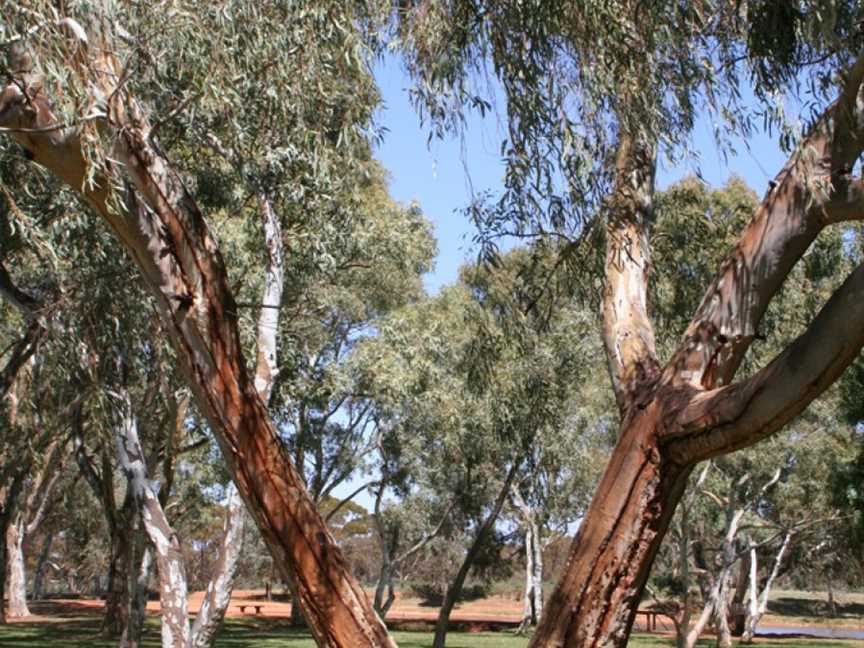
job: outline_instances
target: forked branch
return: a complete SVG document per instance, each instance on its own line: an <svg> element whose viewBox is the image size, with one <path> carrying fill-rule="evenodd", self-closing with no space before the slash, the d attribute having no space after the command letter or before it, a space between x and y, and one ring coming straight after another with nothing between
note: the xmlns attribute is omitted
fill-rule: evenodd
<svg viewBox="0 0 864 648"><path fill-rule="evenodd" d="M864 149L864 93L862 87L864 60L864 56L853 65L839 97L821 116L771 184L769 191L705 295L684 336L682 343L666 370L666 381L677 384L690 384L701 389L713 389L731 381L752 341L757 337L759 323L768 305L793 267L824 227L833 222L864 218L861 182L850 175L852 167Z"/></svg>

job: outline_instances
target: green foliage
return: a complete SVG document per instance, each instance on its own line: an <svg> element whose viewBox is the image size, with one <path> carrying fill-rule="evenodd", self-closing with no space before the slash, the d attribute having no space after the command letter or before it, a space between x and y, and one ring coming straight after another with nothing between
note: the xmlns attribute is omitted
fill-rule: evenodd
<svg viewBox="0 0 864 648"><path fill-rule="evenodd" d="M94 637L98 629L96 623L82 623L78 621L46 624L27 623L0 627L0 639L6 647L15 648L48 645L66 648L108 648L116 643L109 639L101 640ZM225 628L216 641L216 648L314 648L315 644L307 631L291 628L269 620L258 622L228 619ZM453 648L525 648L530 638L501 632L449 632L447 645ZM780 639L771 641L769 645L778 648L841 648L845 646L857 647L862 642L813 639ZM395 631L392 635L401 647L408 648L429 648L432 644L432 633ZM656 648L674 646L674 640L670 638L635 634L629 644L635 648ZM158 634L153 627L145 635L142 645L147 648L156 648L159 644ZM713 640L704 639L697 644L700 648L709 646Z"/></svg>
<svg viewBox="0 0 864 648"><path fill-rule="evenodd" d="M592 333L593 319L569 295L550 292L543 285L557 260L556 249L514 249L493 265L463 266L458 283L444 288L439 295L397 309L379 324L379 335L358 345L353 356L359 382L371 396L379 420L381 476L403 503L383 510L383 523L395 556L434 528L454 503L440 534L403 568L403 576L423 591L444 594L501 489L508 470L517 469L514 484L536 510L541 523L565 526L585 508L608 437L599 422L610 403L607 392L582 381L602 362L599 341ZM482 584L501 575L501 568L511 566L512 539L497 532L484 540L472 573L472 584Z"/></svg>
<svg viewBox="0 0 864 648"><path fill-rule="evenodd" d="M812 106L832 101L837 71L846 68L861 50L861 4L844 0L761 0L743 5L722 0L642 2L625 0L509 1L497 2L404 0L395 12L396 40L416 81L415 98L421 117L429 121L432 136L462 129L467 112L497 110L506 128L500 150L506 166L502 195L484 195L469 211L489 239L508 233L523 236L551 231L568 236L581 236L600 209L607 193L614 148L620 131L657 144L673 164L690 153L690 137L697 115L706 110L715 126L715 137L724 148L732 134L747 136L759 125L778 129L787 148L796 140L797 128L784 112L786 98L805 90L803 117ZM750 80L757 102L750 101L746 90Z"/></svg>
<svg viewBox="0 0 864 648"><path fill-rule="evenodd" d="M799 528L792 541L791 558L783 569L810 586L818 584L822 572L851 557L841 495L849 471L855 435L845 423L856 410L854 372L815 403L785 431L753 448L714 460L700 494L689 513L693 539L701 561L712 568L720 563L725 523L725 504L731 496L744 503L758 497L741 526L750 539L760 544L760 565L770 564L786 529ZM656 195L652 239L653 243L651 297L659 351L668 355L675 347L721 262L728 257L741 229L758 206L756 195L739 179L733 178L723 188L712 190L695 178L689 178ZM856 262L852 245L856 229L837 227L819 237L790 274L761 322L757 342L750 348L741 374L765 365L806 327L820 307ZM652 579L669 593L680 587L678 558L661 554ZM759 495L759 490L779 468L780 480L769 492ZM681 541L680 526L675 525L664 550ZM829 484L824 475L833 475ZM850 579L858 578L849 570Z"/></svg>

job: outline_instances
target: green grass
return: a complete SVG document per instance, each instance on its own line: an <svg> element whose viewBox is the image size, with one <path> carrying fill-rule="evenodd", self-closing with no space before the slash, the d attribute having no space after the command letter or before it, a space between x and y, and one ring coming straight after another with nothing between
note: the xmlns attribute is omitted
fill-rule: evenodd
<svg viewBox="0 0 864 648"><path fill-rule="evenodd" d="M114 648L116 640L101 638L98 633L98 620L89 618L41 624L21 623L0 627L0 645L4 648L34 648L43 646L53 648ZM280 622L233 620L227 622L216 643L217 648L316 648L314 643L307 632L288 627ZM447 648L525 648L528 638L515 636L510 633L462 633L452 632L448 635ZM792 640L761 640L755 644L779 648L864 648L864 642L796 639ZM430 648L433 636L427 632L395 632L394 637L401 648ZM629 644L634 648L664 648L674 645L668 637L636 635ZM143 648L159 648L158 620L151 619L147 626ZM704 648L713 645L713 641L706 639L698 644Z"/></svg>

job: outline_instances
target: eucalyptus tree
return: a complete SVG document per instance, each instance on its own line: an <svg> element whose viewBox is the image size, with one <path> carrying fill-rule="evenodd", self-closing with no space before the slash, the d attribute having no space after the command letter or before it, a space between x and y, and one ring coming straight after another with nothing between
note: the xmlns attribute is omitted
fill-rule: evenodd
<svg viewBox="0 0 864 648"><path fill-rule="evenodd" d="M63 464L66 457L68 442L64 437L52 439L44 449L44 458L34 472L27 480L24 487L26 495L18 509L6 535L8 586L8 614L12 617L28 617L30 613L27 603L27 580L25 563L24 544L25 540L30 541L39 529L56 498L56 488L60 480L64 475Z"/></svg>
<svg viewBox="0 0 864 648"><path fill-rule="evenodd" d="M537 625L543 606L542 565L543 536L547 527L555 524L564 529L583 515L590 498L590 492L599 477L597 466L606 454L608 437L604 432L604 419L609 407L608 390L599 389L586 378L601 365L600 339L592 334L595 321L566 281L550 289L549 280L559 259L555 245L540 244L531 249L517 249L495 259L491 266L472 266L463 270L462 279L484 311L491 314L497 330L492 349L486 349L481 332L479 350L470 352L468 362L480 365L466 371L487 375L489 395L497 402L496 417L502 417L502 425L520 438L522 462L506 497L521 516L526 550L526 583L522 624Z"/></svg>
<svg viewBox="0 0 864 648"><path fill-rule="evenodd" d="M567 531L584 513L609 451L608 415L609 395L604 389L601 394L590 394L597 386L585 380L578 392L571 396L572 402L565 406L561 424L540 429L526 460L525 468L510 490L510 508L513 521L522 529L525 554L525 582L520 633L538 624L541 617L545 599L544 584L544 550L550 541L567 535ZM603 370L595 358L594 370ZM591 367L590 357L586 357L586 366Z"/></svg>
<svg viewBox="0 0 864 648"><path fill-rule="evenodd" d="M19 369L4 399L10 401L8 406L4 402L0 418L0 433L2 468L0 472L0 595L6 596L8 573L9 615L15 617L26 616L29 612L26 603L26 577L24 572L22 543L26 532L36 530L49 503L51 495L47 471L56 467L56 449L65 445L65 439L59 438L56 420L46 420L38 413L42 404L50 405L55 400L44 391L43 377L38 364ZM0 598L0 623L5 623L7 618L5 601Z"/></svg>
<svg viewBox="0 0 864 648"><path fill-rule="evenodd" d="M63 197L45 187L41 179L28 177L25 170L28 163L19 156L3 158L0 164L0 298L4 325L3 336L10 335L17 340L4 349L9 355L4 371L3 397L0 401L0 430L3 440L3 468L0 488L4 490L2 542L9 554L3 556L4 567L0 579L5 586L8 572L10 612L12 616L27 616L25 563L23 549L24 537L36 532L53 500L53 487L61 473L58 463L68 455L68 417L78 398L55 358L74 336L67 335L66 324L59 316L61 301L67 306L79 303L75 279L61 276L64 265L53 252L63 245L63 235L53 225L36 234L37 226L51 223L63 214Z"/></svg>
<svg viewBox="0 0 864 648"><path fill-rule="evenodd" d="M359 182L360 200L350 229L321 249L330 259L318 272L310 273L307 262L288 262L286 269L289 291L283 305L286 315L278 333L285 349L278 366L278 378L272 408L314 501L320 503L345 481L365 471L377 449L377 423L371 403L354 377L359 369L350 360L353 349L375 333L377 323L390 312L422 296L421 275L430 269L436 247L429 223L415 205L403 206L395 203L388 194L386 172L372 160L366 165L368 177Z"/></svg>
<svg viewBox="0 0 864 648"><path fill-rule="evenodd" d="M350 220L351 186L358 176L354 162L365 149L375 94L355 28L367 18L341 2L289 5L236 0L215 6L189 5L167 17L131 3L106 1L65 5L60 16L52 2L9 2L2 23L4 49L10 54L7 83L0 99L0 123L36 161L74 189L117 235L152 291L161 321L199 408L216 437L235 483L283 572L290 575L317 642L344 646L393 645L346 566L280 441L246 368L235 300L222 256L189 187L183 161L201 168L200 150L209 144L228 163L220 170L242 177L251 158L251 170L270 170L271 184L254 182L240 197L281 198L299 207L307 195L317 200L318 213L337 229L340 219ZM182 162L174 165L156 139L157 131L166 149Z"/></svg>
<svg viewBox="0 0 864 648"><path fill-rule="evenodd" d="M794 533L799 541L809 535L795 532L815 524L814 515L826 529L834 519L825 488L801 493L815 473L809 466L821 454L813 449L822 446L826 473L838 462L835 437L843 428L836 416L837 393L832 389L787 431L768 441L763 448L715 460L712 468L699 469L699 478L681 504L669 538L677 547L677 557L668 561L667 573L656 574L659 580L670 576L682 595L677 616L679 645L693 645L706 622L714 620L724 646L730 641L727 621L730 605L741 610L749 595L747 626L752 627L760 606L747 580L757 567L757 558L771 548L773 540L784 555ZM701 297L699 286L707 281L759 200L740 178L733 178L723 187L712 190L696 178L687 178L656 195L653 231L656 269L651 293L660 349L674 350L675 342L688 324L686 314L695 310ZM845 228L828 233L813 245L803 263L794 268L762 319L763 336L744 361L744 371L751 372L787 346L795 332L815 316L820 304L854 266L856 256L849 245L855 229ZM692 631L689 627L691 573L701 573L700 586L704 601L703 612ZM744 614L736 616L738 635L744 630ZM705 492L710 492L715 505L703 503ZM710 523L706 515L722 518L722 523ZM757 529L745 528L755 517ZM728 483L718 484L720 472ZM747 551L748 541L755 551Z"/></svg>
<svg viewBox="0 0 864 648"><path fill-rule="evenodd" d="M551 231L590 242L586 226L599 213L605 227L604 342L621 421L618 443L574 543L571 557L531 645L625 645L652 562L696 463L751 445L778 431L828 388L857 356L863 343L861 297L864 268L855 268L798 337L769 361L735 379L749 350L762 334L763 316L790 271L822 233L864 215L854 168L861 154L862 41L859 3L827 1L818 3L622 2L409 2L398 5L398 33L417 79L418 104L439 130L460 126L465 109L491 106L481 81L494 73L506 98L505 189L499 202L472 210L488 231L524 235ZM658 151L679 160L700 108L712 114L722 141L726 132L749 134L754 113L777 127L790 155L704 293L677 347L664 361L659 358L649 303L652 207ZM781 113L783 93L803 87L810 94L806 127L797 134ZM755 107L746 106L739 88L748 76L754 80Z"/></svg>
<svg viewBox="0 0 864 648"><path fill-rule="evenodd" d="M840 463L845 452L836 421L811 416L797 422L793 428L766 443L762 452L747 451L713 460L700 471L700 479L690 498L685 542L678 542L678 550L689 552L675 561L683 567L676 575L677 587L686 601L692 586L691 574L697 574L704 607L692 627L682 622L679 628L679 645L694 646L708 623L713 623L718 632L718 646L732 646L732 635L743 635L743 642L751 642L776 578L793 570L796 558L804 556L834 530L842 515L832 504L830 487L817 477L832 471ZM691 562L695 569L683 568L685 560Z"/></svg>
<svg viewBox="0 0 864 648"><path fill-rule="evenodd" d="M382 465L390 486L403 487L394 478L410 456L410 491L432 493L443 511L454 502L444 532L465 528L467 548L457 556L458 568L447 588L436 631L436 645L442 645L449 615L475 559L491 539L495 524L517 471L522 462L517 433L506 435L500 427L493 429L492 410L496 402L484 386L471 390L467 373L472 363L466 361L471 345L481 340L476 334L481 312L464 284L445 288L439 296L412 304L395 312L379 325L380 334L357 350L366 358L361 363L381 417L387 419L387 431L396 433L386 443Z"/></svg>
<svg viewBox="0 0 864 648"><path fill-rule="evenodd" d="M525 474L543 463L556 488L567 489L586 475L566 475L563 457L554 458L553 438L572 441L567 450L581 449L578 430L565 427L577 379L597 357L591 345L590 318L575 303L555 309L549 307L549 298L538 285L555 256L539 246L534 250L517 249L497 259L495 266L464 266L459 283L446 288L440 296L410 304L380 324L380 335L358 351L369 386L387 434L382 440L382 481L410 495L434 494L438 518L416 542L425 545L440 532L436 525L444 524L444 535L463 526L467 532L466 547L446 591L436 627L435 646L443 646L451 612L473 567L494 538L497 521L517 482L533 479ZM397 554L379 531L386 557ZM451 520L442 520L447 510Z"/></svg>

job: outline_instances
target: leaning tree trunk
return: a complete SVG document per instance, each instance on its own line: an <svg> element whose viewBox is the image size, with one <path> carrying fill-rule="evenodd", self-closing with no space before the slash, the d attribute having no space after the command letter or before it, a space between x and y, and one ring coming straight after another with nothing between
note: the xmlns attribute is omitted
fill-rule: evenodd
<svg viewBox="0 0 864 648"><path fill-rule="evenodd" d="M686 648L695 648L700 636L707 626L711 619L716 617L716 612L722 592L722 583L728 574L727 570L723 569L709 592L707 599L705 600L702 612L694 625L688 632L685 644Z"/></svg>
<svg viewBox="0 0 864 648"><path fill-rule="evenodd" d="M659 411L655 406L639 412L624 428L586 516L582 522L572 544L571 555L564 573L546 604L543 620L530 645L536 648L551 646L625 646L651 566L687 481L691 467L678 465L662 456L657 450L656 437Z"/></svg>
<svg viewBox="0 0 864 648"><path fill-rule="evenodd" d="M807 329L768 364L737 383L732 381L750 345L757 338L761 319L789 272L824 228L833 223L864 219L864 184L850 173L864 146L864 55L846 75L839 99L825 111L779 174L702 300L676 352L664 367L657 358L648 306L649 236L655 162L652 146L637 129L622 128L609 210L604 298L604 342L613 387L622 417L618 444L571 550L571 555L530 646L585 647L626 645L650 568L694 464L750 446L778 431L825 391L858 355L864 342L864 265L859 265L834 293Z"/></svg>
<svg viewBox="0 0 864 648"><path fill-rule="evenodd" d="M720 594L715 604L714 613L715 624L717 632L717 640L716 644L718 648L732 648L732 636L728 621L729 615L729 583L732 578L732 569L726 577L721 585Z"/></svg>
<svg viewBox="0 0 864 648"><path fill-rule="evenodd" d="M446 636L449 626L449 619L456 602L462 591L466 578L484 543L488 538L496 522L506 500L518 468L519 462L517 459L511 467L491 509L479 528L454 580L448 586L436 623L433 644L433 648L444 648L446 643Z"/></svg>
<svg viewBox="0 0 864 648"><path fill-rule="evenodd" d="M68 38L69 59L82 90L92 95L94 105L105 106L108 113L102 126L115 132L112 172L123 177L88 179L88 164L77 129L57 128L47 89L33 73L8 84L0 96L0 126L32 130L14 135L34 159L83 196L115 232L155 296L157 308L197 404L218 441L227 467L279 568L290 578L318 645L349 648L395 646L357 582L292 463L247 370L239 334L237 309L223 260L205 219L176 170L153 143L146 111L128 94L121 65L111 56L111 43L89 41L84 30L75 21L65 17L59 24ZM108 194L119 183L126 182L125 209L118 209Z"/></svg>

